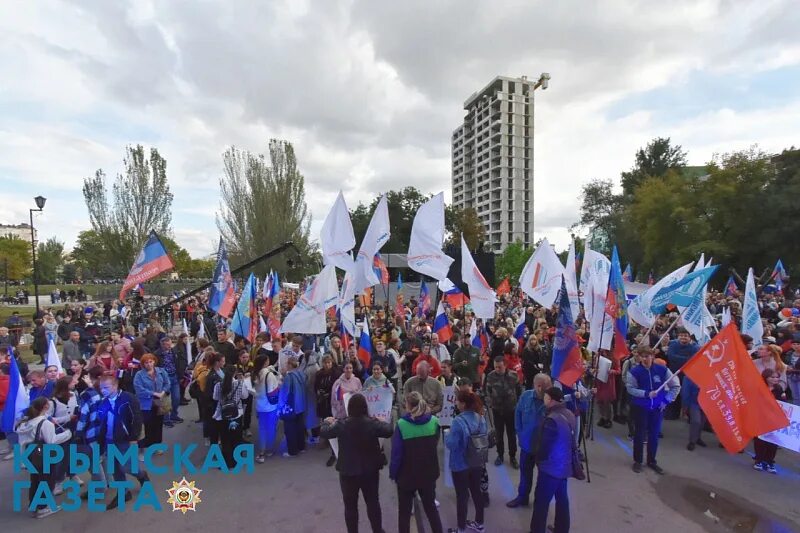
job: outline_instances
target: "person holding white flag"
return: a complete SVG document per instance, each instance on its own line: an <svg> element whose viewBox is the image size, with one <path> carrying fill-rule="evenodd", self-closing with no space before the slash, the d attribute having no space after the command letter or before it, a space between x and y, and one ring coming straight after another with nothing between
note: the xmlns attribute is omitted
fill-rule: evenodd
<svg viewBox="0 0 800 533"><path fill-rule="evenodd" d="M753 347L756 348L763 343L763 336L764 332L759 309L755 285L753 268L749 268L748 273L745 290L744 304L742 314L742 326L741 330L742 334L749 335L753 340Z"/></svg>
<svg viewBox="0 0 800 533"><path fill-rule="evenodd" d="M323 224L320 236L324 265L334 265L346 271L353 269L353 260L350 253L356 242L348 209L341 190Z"/></svg>
<svg viewBox="0 0 800 533"><path fill-rule="evenodd" d="M407 259L409 267L416 272L432 277L438 281L445 279L453 260L442 251L445 231L444 206L444 194L440 192L429 200L418 209L412 225Z"/></svg>
<svg viewBox="0 0 800 533"><path fill-rule="evenodd" d="M545 238L531 256L523 269L519 279L522 290L541 305L547 308L552 307L560 289L562 277L565 273L565 269L558 258L548 240Z"/></svg>
<svg viewBox="0 0 800 533"><path fill-rule="evenodd" d="M45 367L48 368L54 366L58 369L58 377L66 375L65 374L63 367L53 339L50 339L48 349L47 358Z"/></svg>
<svg viewBox="0 0 800 533"><path fill-rule="evenodd" d="M386 195L382 195L377 205L368 226L355 261L354 278L355 289L353 294L359 294L369 287L379 284L380 281L373 268L374 257L389 239L391 235L387 200Z"/></svg>
<svg viewBox="0 0 800 533"><path fill-rule="evenodd" d="M497 300L495 292L487 282L477 267L462 234L461 239L461 274L462 278L469 288L469 294L472 307L476 317L486 319L494 319L495 304Z"/></svg>

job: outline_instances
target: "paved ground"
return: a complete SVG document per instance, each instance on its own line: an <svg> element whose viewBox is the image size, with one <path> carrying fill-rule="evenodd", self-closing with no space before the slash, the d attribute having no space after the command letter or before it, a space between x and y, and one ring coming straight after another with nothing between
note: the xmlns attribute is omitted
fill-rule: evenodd
<svg viewBox="0 0 800 533"><path fill-rule="evenodd" d="M796 499L800 486L800 456L781 449L778 454L779 472L777 476L754 471L748 454L732 456L719 449L713 434L704 436L711 447L690 452L684 449L688 426L683 422L667 422L658 458L668 474L662 477L650 471L637 475L630 470L630 446L622 426L617 425L611 430L596 428L594 442L589 442L591 483L570 481L573 531L628 532L769 532L800 531L800 509ZM12 462L0 462L0 531L18 532L39 531L87 532L112 530L137 532L188 531L345 532L338 480L335 470L324 466L328 453L322 446L293 459L271 458L251 475L227 475L217 472L192 477L203 491L197 511L181 515L166 507L166 491L177 475L153 476L154 485L166 510L160 513L147 510L138 513L111 511L102 513L64 512L41 521L11 511ZM514 496L519 473L507 465L496 467L489 465L491 503L486 516L487 532L527 532L532 509L507 509L503 504ZM396 495L386 470L382 471L381 498L386 532L397 530ZM455 492L440 479L439 496L444 527L455 526ZM189 422L165 431L165 442L200 442L200 426ZM370 531L362 504L361 531ZM187 407L185 419L194 419L194 409ZM166 465L166 457L155 460Z"/></svg>

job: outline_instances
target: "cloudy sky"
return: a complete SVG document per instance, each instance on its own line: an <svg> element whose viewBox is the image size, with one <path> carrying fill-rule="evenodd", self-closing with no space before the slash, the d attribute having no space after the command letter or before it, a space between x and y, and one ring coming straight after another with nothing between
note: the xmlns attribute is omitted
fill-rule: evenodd
<svg viewBox="0 0 800 533"><path fill-rule="evenodd" d="M350 207L390 189L409 185L450 198L450 135L462 118L465 99L497 75L537 77L542 71L552 74L550 89L537 93L535 113L535 179L536 237L547 236L560 247L567 245L567 227L576 220L581 183L596 177L615 178L632 164L635 150L655 136L668 136L688 150L691 164L703 164L716 152L745 148L755 143L769 152L800 143L800 10L792 0L728 1L506 1L231 1L65 1L5 2L0 10L0 174L3 198L0 223L26 222L36 194L48 197L47 209L35 220L43 238L56 235L71 247L78 232L90 227L81 192L82 179L102 167L110 177L121 170L124 147L134 142L157 147L168 162L168 175L175 195L173 221L176 240L196 256L213 252L218 235L213 216L218 207L222 152L230 145L263 152L270 137L289 139L296 147L317 232L340 187Z"/></svg>

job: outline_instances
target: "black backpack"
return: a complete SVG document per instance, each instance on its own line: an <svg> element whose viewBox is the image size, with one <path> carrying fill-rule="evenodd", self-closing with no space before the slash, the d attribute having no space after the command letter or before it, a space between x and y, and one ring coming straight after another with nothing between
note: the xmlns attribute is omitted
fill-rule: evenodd
<svg viewBox="0 0 800 533"><path fill-rule="evenodd" d="M236 393L237 387L241 386L241 383L237 383L228 394L220 400L220 413L223 420L236 420L239 416L239 403L237 400Z"/></svg>
<svg viewBox="0 0 800 533"><path fill-rule="evenodd" d="M31 464L35 469L37 473L41 474L42 472L44 461L44 449L43 449L45 442L41 438L41 428L45 420L43 419L38 424L36 429L33 443L34 447L28 458Z"/></svg>
<svg viewBox="0 0 800 533"><path fill-rule="evenodd" d="M470 432L467 440L466 457L466 461L469 468L483 468L488 461L490 445L488 431L480 432L480 424L476 427L475 431L472 431L465 419L461 420Z"/></svg>

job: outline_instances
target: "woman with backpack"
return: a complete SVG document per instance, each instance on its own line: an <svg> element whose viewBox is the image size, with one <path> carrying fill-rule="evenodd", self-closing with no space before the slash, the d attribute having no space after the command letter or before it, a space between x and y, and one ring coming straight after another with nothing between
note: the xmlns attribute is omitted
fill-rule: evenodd
<svg viewBox="0 0 800 533"><path fill-rule="evenodd" d="M277 407L280 383L279 375L274 366L269 365L269 355L258 355L255 360L251 375L252 382L255 392L255 399L254 404L258 421L258 452L255 458L256 463L264 463L265 458L274 454L274 446L278 421Z"/></svg>
<svg viewBox="0 0 800 533"><path fill-rule="evenodd" d="M226 363L225 356L217 352L207 355L206 362L207 368L205 372L201 372L197 377L198 383L202 393L202 402L204 406L203 421L204 434L207 435L205 442L206 446L219 443L220 436L216 422L214 418L214 414L217 408L217 401L213 397L216 385L222 382L224 375L223 369Z"/></svg>
<svg viewBox="0 0 800 533"><path fill-rule="evenodd" d="M456 396L456 406L460 414L454 418L449 432L445 438L445 443L450 452L450 467L455 488L457 504L457 529L449 528L447 533L464 533L467 527L478 532L484 532L484 510L485 502L481 492L480 486L483 469L488 459L488 427L483 415L484 409L481 401L475 393L466 391L459 391ZM470 494L475 506L475 521L467 521L467 508Z"/></svg>
<svg viewBox="0 0 800 533"><path fill-rule="evenodd" d="M48 418L56 427L57 431L69 430L74 431L78 416L77 412L79 405L78 397L74 389L73 378L66 376L57 380L54 388L53 397L49 400L48 411ZM56 494L62 492L62 484L68 476L68 470L70 459L68 442L62 446L64 451L64 458L56 468L54 477ZM70 479L82 485L83 481L76 475L69 475Z"/></svg>
<svg viewBox="0 0 800 533"><path fill-rule="evenodd" d="M19 445L23 447L30 443L45 444L60 444L68 442L73 435L69 429L57 434L55 424L46 417L50 402L47 397L39 397L33 400L23 416L16 429L19 440ZM37 473L30 472L29 501L32 502L41 481L48 484L50 491L55 491L55 472L51 472L46 474L42 470ZM61 510L60 505L53 508L39 503L32 516L36 518L43 518ZM38 454L34 451L29 455L29 459L34 466L40 466L42 457L36 458Z"/></svg>
<svg viewBox="0 0 800 533"><path fill-rule="evenodd" d="M221 442L222 454L229 469L233 469L236 464L233 455L235 447L242 442L244 407L242 400L250 396L244 382L244 378L234 366L225 366L223 381L215 383L212 397L217 403L213 416Z"/></svg>

